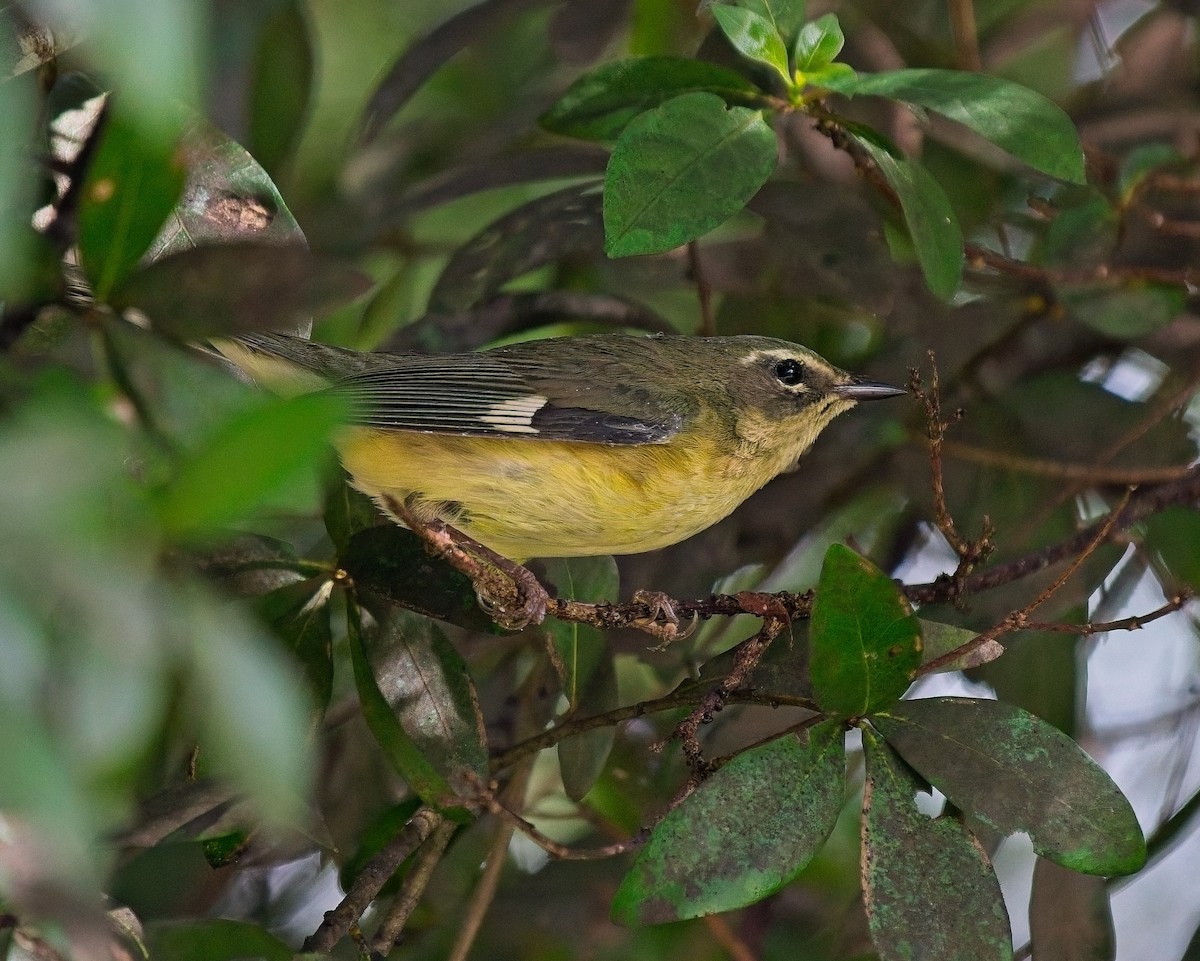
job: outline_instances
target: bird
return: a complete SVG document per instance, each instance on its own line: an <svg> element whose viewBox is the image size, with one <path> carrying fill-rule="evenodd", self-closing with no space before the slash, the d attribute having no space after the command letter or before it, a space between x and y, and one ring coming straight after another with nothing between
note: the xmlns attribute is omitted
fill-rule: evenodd
<svg viewBox="0 0 1200 961"><path fill-rule="evenodd" d="M354 485L399 523L395 504L423 523L441 520L510 560L640 553L678 543L716 523L777 475L791 469L832 419L861 402L903 395L904 389L845 373L806 347L771 337L610 334L558 337L441 356L356 351L279 333L254 333L213 341L213 347L253 382L282 395L325 389L346 399L351 414L332 440Z"/></svg>

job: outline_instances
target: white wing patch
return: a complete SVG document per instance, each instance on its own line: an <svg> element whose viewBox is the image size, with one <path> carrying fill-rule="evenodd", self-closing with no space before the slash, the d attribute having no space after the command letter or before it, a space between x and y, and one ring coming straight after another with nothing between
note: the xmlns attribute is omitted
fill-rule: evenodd
<svg viewBox="0 0 1200 961"><path fill-rule="evenodd" d="M479 420L490 425L503 432L534 434L539 432L532 424L532 417L548 403L548 398L539 394L510 399L490 407L487 413L480 416Z"/></svg>

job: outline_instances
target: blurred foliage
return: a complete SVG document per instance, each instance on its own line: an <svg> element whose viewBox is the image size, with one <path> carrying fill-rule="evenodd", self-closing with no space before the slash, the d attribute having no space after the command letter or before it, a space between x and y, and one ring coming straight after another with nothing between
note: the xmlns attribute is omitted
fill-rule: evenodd
<svg viewBox="0 0 1200 961"><path fill-rule="evenodd" d="M375 878L378 909L363 920L364 945L388 952L384 929L404 907L404 957L784 958L1009 956L1008 918L1029 915L1036 957L1110 958L1139 934L1114 922L1106 876L1140 868L1185 842L1199 809L1184 733L1195 723L1196 629L1184 592L1200 589L1195 398L1200 382L1195 266L1200 252L1198 32L1192 7L1008 0L680 3L669 0L71 0L0 1L0 603L0 952L10 958L275 958L306 948L354 958L352 939L321 943L322 914ZM211 336L311 328L316 339L362 349L464 351L506 341L609 329L770 334L810 345L838 364L894 383L936 351L944 413L965 409L942 450L946 504L964 541L983 536L994 550L961 594L929 470L924 418L901 402L843 417L800 464L711 530L656 554L532 563L557 596L604 603L646 589L677 597L816 589L812 618L790 622L699 739L712 772L690 770L671 733L738 665L737 647L776 616L712 617L670 648L647 650L646 635L556 621L508 635L492 625L470 584L348 486L328 450L345 410L322 393L277 400L247 388L202 348ZM1125 732L1091 704L1105 648L1059 628L1091 618L1129 628L1175 597L1183 610L1138 636L1147 651L1181 634L1185 655L1141 658L1157 703L1128 705L1151 734ZM1130 485L1147 509L1036 606L1083 545L1049 556L1119 503ZM1028 834L1038 857L1030 902L999 892L996 844L1013 831ZM555 860L498 814L501 805L530 822L551 849L638 841L604 860ZM1102 760L1154 744L1119 787L1076 742ZM1195 890L1169 889L1172 915L1195 917ZM960 668L1004 699L964 698ZM1192 931L1157 957L1180 957Z"/></svg>

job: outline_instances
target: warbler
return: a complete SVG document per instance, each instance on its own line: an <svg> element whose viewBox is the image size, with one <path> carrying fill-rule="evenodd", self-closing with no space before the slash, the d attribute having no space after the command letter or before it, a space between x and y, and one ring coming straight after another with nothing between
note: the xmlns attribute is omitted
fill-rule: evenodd
<svg viewBox="0 0 1200 961"><path fill-rule="evenodd" d="M282 394L327 388L348 397L353 419L333 440L352 482L390 514L388 502L401 503L422 522L439 518L512 560L645 552L679 542L723 519L750 495L796 462L833 418L862 401L901 395L905 390L846 374L803 346L760 336L713 337L612 335L567 337L526 342L475 353L434 356L357 352L280 334L253 334L213 345L253 380Z"/></svg>

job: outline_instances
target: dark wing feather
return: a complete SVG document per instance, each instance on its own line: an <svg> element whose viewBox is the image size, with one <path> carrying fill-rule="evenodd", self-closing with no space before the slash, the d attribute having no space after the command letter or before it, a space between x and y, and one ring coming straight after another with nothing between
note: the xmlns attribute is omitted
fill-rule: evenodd
<svg viewBox="0 0 1200 961"><path fill-rule="evenodd" d="M351 396L355 423L375 428L486 437L503 437L625 445L665 443L680 431L688 410L678 402L673 406L610 377L597 379L596 360L604 366L605 358L585 357L556 358L541 351L515 348L469 355L393 357L387 367L352 373L336 381L333 389Z"/></svg>

